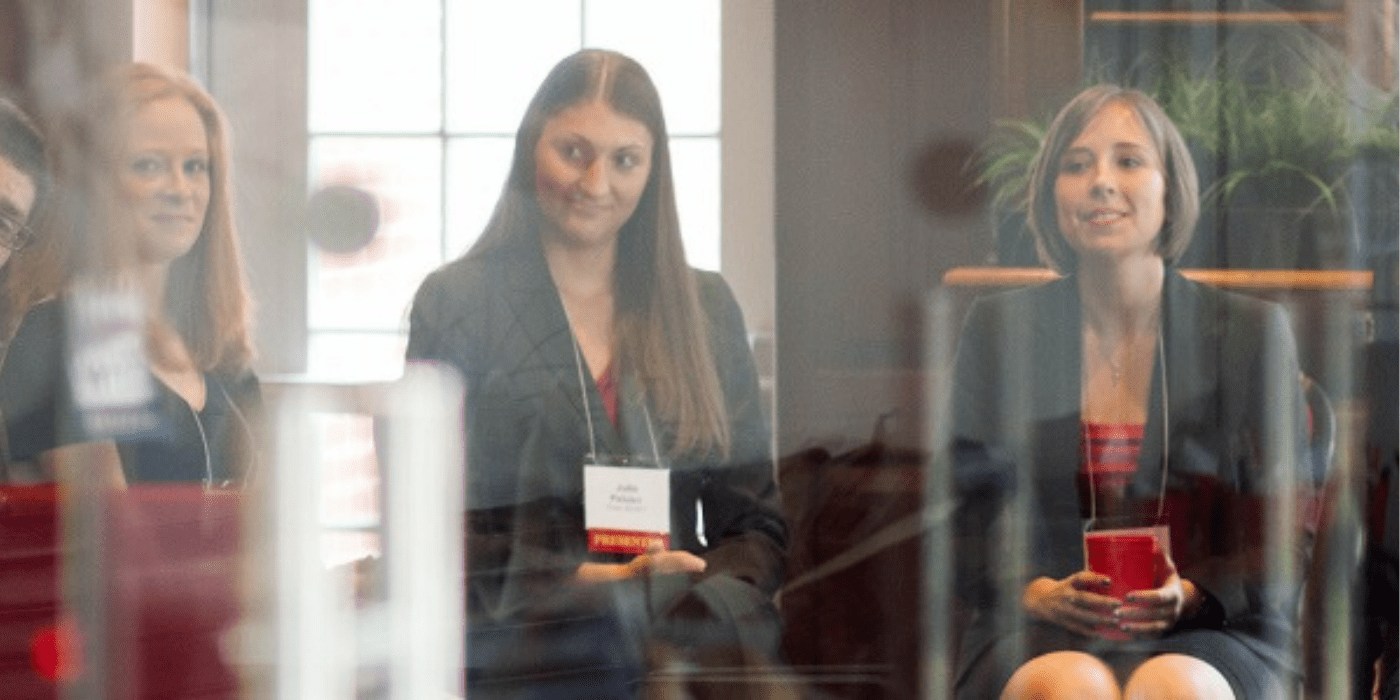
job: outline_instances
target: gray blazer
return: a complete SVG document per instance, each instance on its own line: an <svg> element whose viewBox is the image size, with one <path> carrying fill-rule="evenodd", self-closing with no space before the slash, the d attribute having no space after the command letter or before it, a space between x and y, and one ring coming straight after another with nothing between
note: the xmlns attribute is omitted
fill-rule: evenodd
<svg viewBox="0 0 1400 700"><path fill-rule="evenodd" d="M647 428L644 388L635 376L619 379L619 426L610 423L594 382L582 386L569 325L537 242L504 246L454 261L433 272L417 291L410 318L408 359L446 362L465 377L467 389L469 611L507 617L552 594L585 561L622 561L626 558L588 553L582 503L582 465L589 448L589 412L600 454L650 461L653 451ZM770 452L769 433L762 415L757 378L739 306L719 274L695 271L729 417L733 446L728 460L715 455L689 455L672 463L672 545L707 559L706 575L729 574L771 596L780 583L787 530L780 511ZM661 455L667 454L674 432L651 412ZM697 533L697 501L703 505L702 539Z"/></svg>

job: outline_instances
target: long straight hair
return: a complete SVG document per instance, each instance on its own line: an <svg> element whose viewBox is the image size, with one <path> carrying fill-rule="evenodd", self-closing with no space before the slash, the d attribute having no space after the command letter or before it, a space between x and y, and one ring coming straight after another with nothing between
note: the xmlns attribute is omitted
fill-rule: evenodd
<svg viewBox="0 0 1400 700"><path fill-rule="evenodd" d="M510 173L491 220L467 256L477 256L507 244L531 243L539 246L542 215L535 194L535 151L547 121L568 107L595 100L647 127L654 142L648 181L634 213L619 231L614 280L616 323L614 354L623 366L639 373L662 419L675 428L673 455L710 450L727 455L731 443L725 405L693 270L686 263L677 213L666 126L657 90L644 68L633 59L613 51L587 49L566 57L550 71L527 108L517 133Z"/></svg>
<svg viewBox="0 0 1400 700"><path fill-rule="evenodd" d="M187 76L144 63L130 63L114 69L85 93L82 110L56 119L54 124L56 186L52 222L40 234L37 244L16 257L14 290L23 292L26 305L64 292L81 276L110 277L136 262L134 234L117 224L116 168L123 166L122 126L143 106L165 98L185 99L197 112L205 129L209 159L210 193L202 229L190 251L171 263L163 299L147 301L161 304L200 370L245 370L252 361L251 303L243 273L232 208L230 148L226 119L212 97Z"/></svg>

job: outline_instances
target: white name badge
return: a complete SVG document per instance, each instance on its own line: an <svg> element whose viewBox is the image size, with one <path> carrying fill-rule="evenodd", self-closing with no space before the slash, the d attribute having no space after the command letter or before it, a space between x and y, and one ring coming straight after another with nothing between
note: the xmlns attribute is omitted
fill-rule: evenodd
<svg viewBox="0 0 1400 700"><path fill-rule="evenodd" d="M670 469L585 465L584 472L585 525L588 531L589 551L640 554L655 549L670 549Z"/></svg>

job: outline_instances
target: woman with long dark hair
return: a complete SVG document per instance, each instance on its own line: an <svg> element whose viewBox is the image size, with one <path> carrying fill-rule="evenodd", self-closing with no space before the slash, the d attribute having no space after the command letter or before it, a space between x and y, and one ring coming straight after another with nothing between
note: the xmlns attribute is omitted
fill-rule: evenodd
<svg viewBox="0 0 1400 700"><path fill-rule="evenodd" d="M408 357L449 363L467 379L469 627L474 628L468 670L484 677L508 663L489 660L489 631L539 618L551 606L599 595L617 603L617 625L641 625L645 632L593 644L619 644L620 663L669 650L726 658L726 664L776 656L777 624L772 597L781 579L786 530L780 511L756 375L739 306L721 276L688 267L679 231L666 127L656 89L640 64L614 51L584 50L561 61L544 80L521 121L507 183L485 233L466 255L431 274L418 291L412 310ZM604 487L586 476L595 467L616 468L643 481L660 473L667 486L655 495L665 522L641 535L621 535L597 524L586 501Z"/></svg>

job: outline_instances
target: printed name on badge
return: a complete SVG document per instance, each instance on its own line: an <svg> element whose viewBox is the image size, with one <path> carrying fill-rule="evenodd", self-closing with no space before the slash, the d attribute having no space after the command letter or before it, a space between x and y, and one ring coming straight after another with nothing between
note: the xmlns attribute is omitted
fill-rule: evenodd
<svg viewBox="0 0 1400 700"><path fill-rule="evenodd" d="M588 531L589 551L600 552L640 554L656 549L670 549L670 469L660 468L624 467L603 465L589 465L584 467L585 524Z"/></svg>

